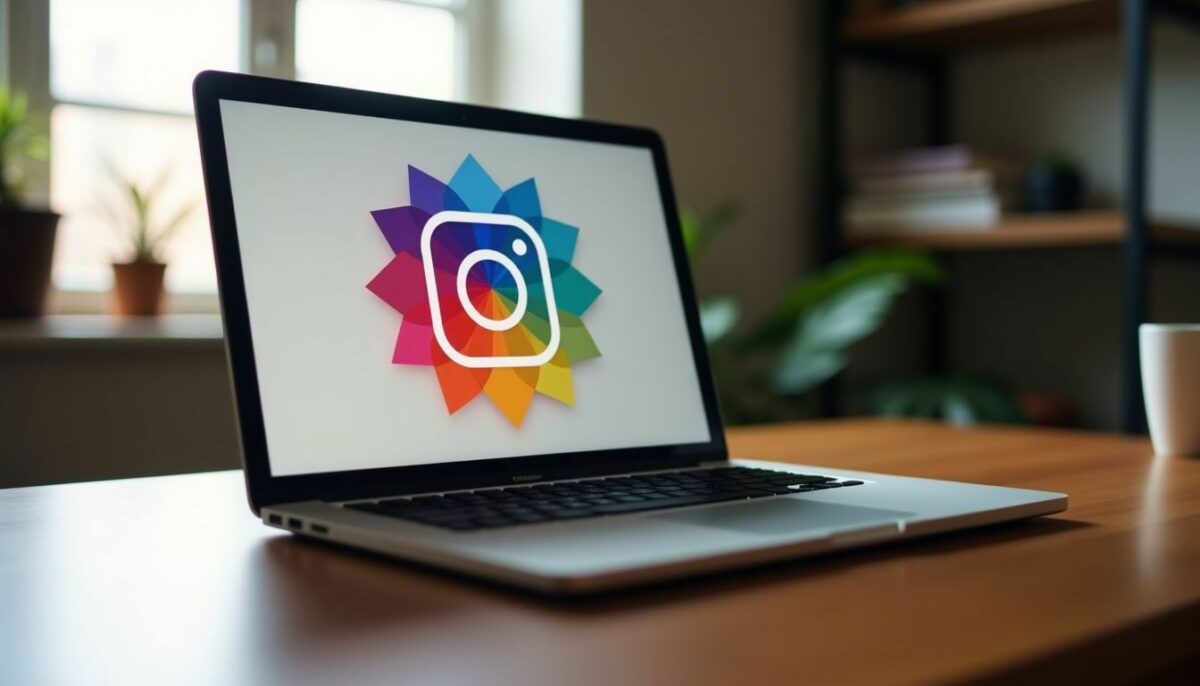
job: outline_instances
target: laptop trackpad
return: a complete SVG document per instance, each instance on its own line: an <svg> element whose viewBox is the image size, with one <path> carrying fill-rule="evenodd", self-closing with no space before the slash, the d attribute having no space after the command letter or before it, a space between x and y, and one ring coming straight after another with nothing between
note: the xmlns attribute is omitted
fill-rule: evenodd
<svg viewBox="0 0 1200 686"><path fill-rule="evenodd" d="M805 530L834 529L892 522L915 515L910 512L838 504L791 498L775 498L766 500L658 515L653 518L675 522L757 534L787 534Z"/></svg>

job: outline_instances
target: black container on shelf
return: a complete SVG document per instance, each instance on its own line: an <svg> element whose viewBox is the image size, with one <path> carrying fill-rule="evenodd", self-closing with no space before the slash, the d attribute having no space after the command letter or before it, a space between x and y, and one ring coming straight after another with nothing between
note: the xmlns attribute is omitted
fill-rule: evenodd
<svg viewBox="0 0 1200 686"><path fill-rule="evenodd" d="M1052 158L1034 163L1027 172L1024 188L1024 210L1031 212L1053 212L1079 210L1083 207L1085 180L1077 166L1065 160Z"/></svg>

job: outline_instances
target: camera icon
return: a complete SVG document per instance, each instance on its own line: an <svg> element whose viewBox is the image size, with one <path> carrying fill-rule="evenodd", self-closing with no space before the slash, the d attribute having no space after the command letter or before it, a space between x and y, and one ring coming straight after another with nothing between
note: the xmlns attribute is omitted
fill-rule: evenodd
<svg viewBox="0 0 1200 686"><path fill-rule="evenodd" d="M512 215L447 210L433 214L423 227L420 246L434 337L440 347L450 360L461 366L471 368L535 367L548 363L556 354L560 345L561 333L547 251L541 237L527 221ZM448 224L490 225L511 227L521 234L506 247L519 257L525 256L532 246L544 293L549 327L549 339L545 348L537 354L508 356L470 356L454 347L447 336L436 279L432 248L434 235L438 228ZM525 315L529 304L529 288L524 275L510 256L496 249L480 248L467 254L458 267L455 279L456 295L464 311L475 324L489 331L502 332L516 327ZM513 280L517 292L516 305L504 319L492 319L480 312L468 296L467 285L468 274L473 267L482 262L494 262L507 271Z"/></svg>

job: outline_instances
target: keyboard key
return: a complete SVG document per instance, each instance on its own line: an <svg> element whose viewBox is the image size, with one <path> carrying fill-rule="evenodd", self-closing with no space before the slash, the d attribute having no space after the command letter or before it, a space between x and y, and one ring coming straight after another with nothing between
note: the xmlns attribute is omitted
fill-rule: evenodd
<svg viewBox="0 0 1200 686"><path fill-rule="evenodd" d="M532 512L511 515L513 520L518 523L536 523L548 521L551 519L545 515L536 513L531 511Z"/></svg>
<svg viewBox="0 0 1200 686"><path fill-rule="evenodd" d="M557 510L552 513L548 513L549 517L559 520L584 518L594 516L595 513L589 509L566 509L562 510Z"/></svg>
<svg viewBox="0 0 1200 686"><path fill-rule="evenodd" d="M861 485L865 482L858 480L850 480L846 481L839 482L842 487L851 486Z"/></svg>
<svg viewBox="0 0 1200 686"><path fill-rule="evenodd" d="M475 521L478 525L486 527L492 527L505 526L513 524L514 520L508 517L496 515L478 517Z"/></svg>

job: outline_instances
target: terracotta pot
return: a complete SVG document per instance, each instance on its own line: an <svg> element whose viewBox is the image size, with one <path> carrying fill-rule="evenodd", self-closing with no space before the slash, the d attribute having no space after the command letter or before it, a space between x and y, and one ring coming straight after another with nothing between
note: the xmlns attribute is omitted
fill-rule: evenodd
<svg viewBox="0 0 1200 686"><path fill-rule="evenodd" d="M1032 425L1038 426L1059 427L1073 427L1077 425L1077 414L1074 406L1068 399L1052 393L1044 392L1026 392L1019 395L1018 401L1023 413Z"/></svg>
<svg viewBox="0 0 1200 686"><path fill-rule="evenodd" d="M49 211L6 207L0 207L0 317L26 317L44 315L46 299L49 288L57 225L60 215Z"/></svg>
<svg viewBox="0 0 1200 686"><path fill-rule="evenodd" d="M160 314L163 300L163 283L166 265L162 263L143 261L113 264L114 273L113 306L116 314L124 316L155 316Z"/></svg>

